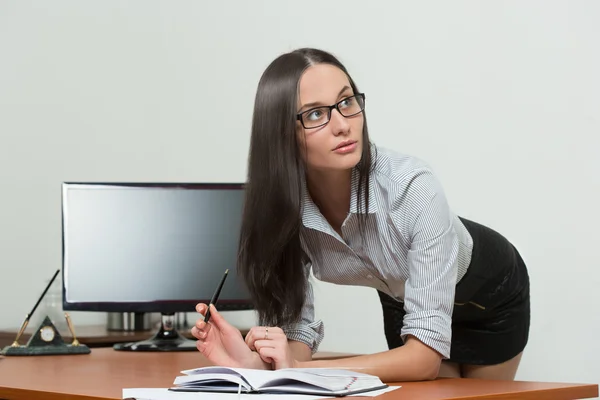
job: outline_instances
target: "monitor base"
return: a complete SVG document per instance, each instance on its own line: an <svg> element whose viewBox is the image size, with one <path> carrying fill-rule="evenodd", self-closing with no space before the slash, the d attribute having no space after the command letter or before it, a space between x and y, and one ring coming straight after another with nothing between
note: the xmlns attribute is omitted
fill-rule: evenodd
<svg viewBox="0 0 600 400"><path fill-rule="evenodd" d="M161 326L158 332L152 337L146 340L135 342L113 344L113 349L119 351L163 352L190 351L197 351L196 341L188 339L179 334L174 327L174 314L161 314Z"/></svg>

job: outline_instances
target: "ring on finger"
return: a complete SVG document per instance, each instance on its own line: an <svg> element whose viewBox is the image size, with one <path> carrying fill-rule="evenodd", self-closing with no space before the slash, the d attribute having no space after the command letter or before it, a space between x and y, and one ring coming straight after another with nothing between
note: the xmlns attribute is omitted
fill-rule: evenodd
<svg viewBox="0 0 600 400"><path fill-rule="evenodd" d="M268 338L268 328L269 327L265 328L265 335L264 339L267 340Z"/></svg>

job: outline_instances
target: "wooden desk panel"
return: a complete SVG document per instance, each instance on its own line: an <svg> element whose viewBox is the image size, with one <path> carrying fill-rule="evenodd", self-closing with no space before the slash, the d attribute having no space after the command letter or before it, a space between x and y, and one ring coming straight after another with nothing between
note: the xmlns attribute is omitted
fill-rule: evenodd
<svg viewBox="0 0 600 400"><path fill-rule="evenodd" d="M122 352L107 348L96 348L88 355L62 356L8 357L0 357L0 399L17 400L79 400L122 399L122 388L145 387L170 387L179 371L208 365L207 360L197 352L151 353ZM580 399L598 396L598 385L525 382L511 382L458 379L441 379L437 381L400 383L401 388L380 397L385 400L414 399L428 400L433 399L510 399L537 400ZM318 353L317 358L337 358L345 355L337 353Z"/></svg>

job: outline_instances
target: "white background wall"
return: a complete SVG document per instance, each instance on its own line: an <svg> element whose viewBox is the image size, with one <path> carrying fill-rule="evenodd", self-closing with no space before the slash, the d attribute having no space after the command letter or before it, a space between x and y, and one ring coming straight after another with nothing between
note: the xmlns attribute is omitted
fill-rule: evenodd
<svg viewBox="0 0 600 400"><path fill-rule="evenodd" d="M185 1L0 1L0 327L18 327L48 279L61 263L60 186L61 181L244 181L254 89L265 66L280 53L301 46L322 47L340 56L366 95L371 137L379 144L418 156L432 163L444 185L455 212L498 229L517 245L529 266L532 283L532 329L518 379L599 383L600 265L598 258L600 187L600 3L595 1L479 1L291 2L277 0L213 2ZM374 290L317 284L317 314L325 320L328 333L321 350L371 352L385 350L380 308ZM104 314L72 313L77 324L104 321ZM228 316L241 324L251 323L253 314Z"/></svg>

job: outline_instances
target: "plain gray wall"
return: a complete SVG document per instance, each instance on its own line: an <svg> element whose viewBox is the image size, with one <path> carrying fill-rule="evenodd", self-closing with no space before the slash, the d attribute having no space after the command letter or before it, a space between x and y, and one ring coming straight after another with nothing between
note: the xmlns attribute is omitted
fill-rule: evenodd
<svg viewBox="0 0 600 400"><path fill-rule="evenodd" d="M493 227L515 242L529 266L532 283L532 323L530 341L517 378L548 381L598 382L600 279L598 249L600 217L600 120L600 2L590 1L479 1L287 2L281 0L212 2L184 1L14 1L0 1L0 163L1 185L0 230L1 327L18 327L61 260L60 182L67 181L239 181L245 179L250 122L255 88L263 70L276 55L300 46L320 47L338 54L367 96L367 110L371 136L377 144L422 157L436 169L455 212ZM319 284L315 288L318 315L326 321L326 335L321 350L371 352L385 350L380 307L374 290ZM73 313L75 324L105 322L105 314ZM252 325L254 314L247 312L228 315L237 325Z"/></svg>

